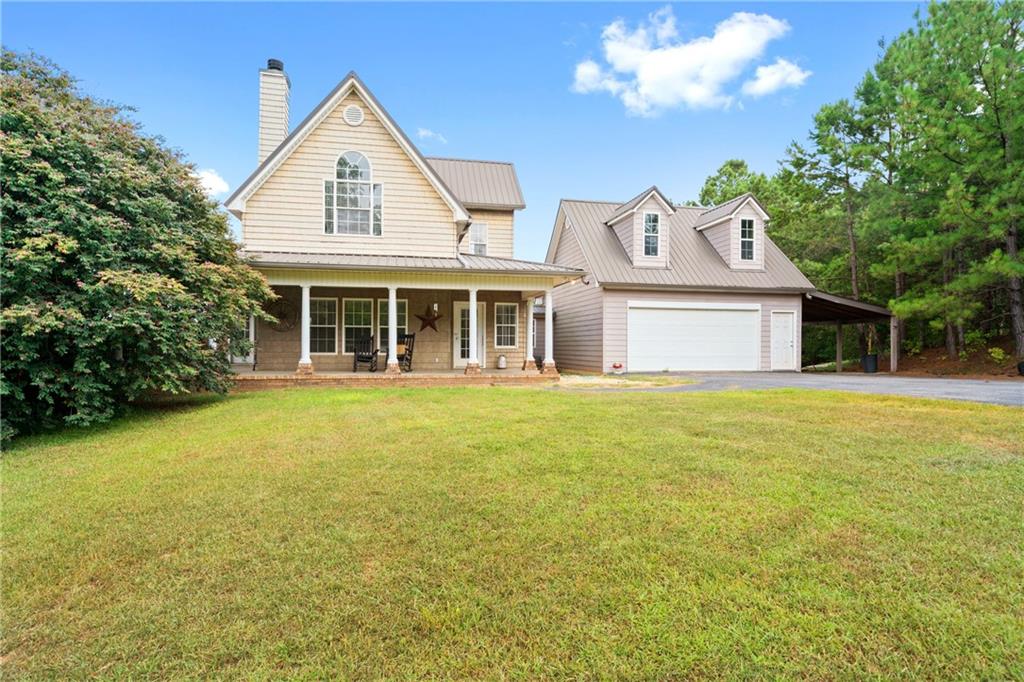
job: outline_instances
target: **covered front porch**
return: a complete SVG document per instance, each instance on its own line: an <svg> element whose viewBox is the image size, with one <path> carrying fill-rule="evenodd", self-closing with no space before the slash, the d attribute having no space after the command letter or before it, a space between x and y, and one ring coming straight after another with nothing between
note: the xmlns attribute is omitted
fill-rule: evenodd
<svg viewBox="0 0 1024 682"><path fill-rule="evenodd" d="M550 314L541 321L547 328L540 367L535 360L534 301L541 297L550 303L551 289L565 277L494 273L372 272L298 268L260 268L279 297L267 307L273 321L253 319L248 326L253 348L249 356L233 358L239 385L255 382L285 383L313 378L322 382L357 376L370 382L390 378L428 382L451 381L453 377L480 376L483 383L504 382L534 376L556 377Z"/></svg>

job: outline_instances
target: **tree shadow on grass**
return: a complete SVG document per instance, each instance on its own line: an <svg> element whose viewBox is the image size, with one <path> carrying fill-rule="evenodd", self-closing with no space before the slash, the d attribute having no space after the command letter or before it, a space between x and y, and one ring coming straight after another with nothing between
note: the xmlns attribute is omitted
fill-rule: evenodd
<svg viewBox="0 0 1024 682"><path fill-rule="evenodd" d="M205 392L182 395L154 395L138 399L125 405L122 411L109 421L85 426L59 426L32 434L17 437L3 448L5 458L32 447L54 445L69 445L81 440L98 436L115 434L130 429L142 427L171 415L185 412L202 410L219 404L228 399L231 394L221 394Z"/></svg>

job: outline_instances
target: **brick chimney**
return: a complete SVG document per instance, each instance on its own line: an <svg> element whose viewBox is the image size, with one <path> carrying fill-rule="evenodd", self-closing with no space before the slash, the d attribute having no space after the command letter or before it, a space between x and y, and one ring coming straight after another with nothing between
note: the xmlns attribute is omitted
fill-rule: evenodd
<svg viewBox="0 0 1024 682"><path fill-rule="evenodd" d="M289 104L290 82L284 71L283 61L268 58L267 68L259 70L259 128L258 163L262 163L279 145L287 137L289 130Z"/></svg>

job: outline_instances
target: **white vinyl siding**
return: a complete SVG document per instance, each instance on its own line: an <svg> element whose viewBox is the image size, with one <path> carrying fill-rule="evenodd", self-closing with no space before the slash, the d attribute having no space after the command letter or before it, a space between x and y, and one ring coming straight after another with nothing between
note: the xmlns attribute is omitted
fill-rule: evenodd
<svg viewBox="0 0 1024 682"><path fill-rule="evenodd" d="M516 348L518 344L518 329L519 307L517 303L495 303L495 330L494 335L496 348Z"/></svg>
<svg viewBox="0 0 1024 682"><path fill-rule="evenodd" d="M337 354L337 298L310 298L310 354Z"/></svg>
<svg viewBox="0 0 1024 682"><path fill-rule="evenodd" d="M373 299L365 299L345 298L343 302L343 321L342 325L343 347L343 352L347 354L353 353L356 339L368 338L373 335Z"/></svg>

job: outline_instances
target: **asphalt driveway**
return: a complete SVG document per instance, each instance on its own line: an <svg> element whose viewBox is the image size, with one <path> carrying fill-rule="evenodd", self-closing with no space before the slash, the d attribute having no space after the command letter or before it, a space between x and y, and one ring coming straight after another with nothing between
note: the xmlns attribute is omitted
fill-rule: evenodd
<svg viewBox="0 0 1024 682"><path fill-rule="evenodd" d="M1024 403L1024 380L981 380L920 377L896 377L883 374L870 375L849 373L685 373L680 375L695 379L697 383L653 389L663 391L708 391L783 388L796 388L850 391L877 394L969 401L1023 407Z"/></svg>

